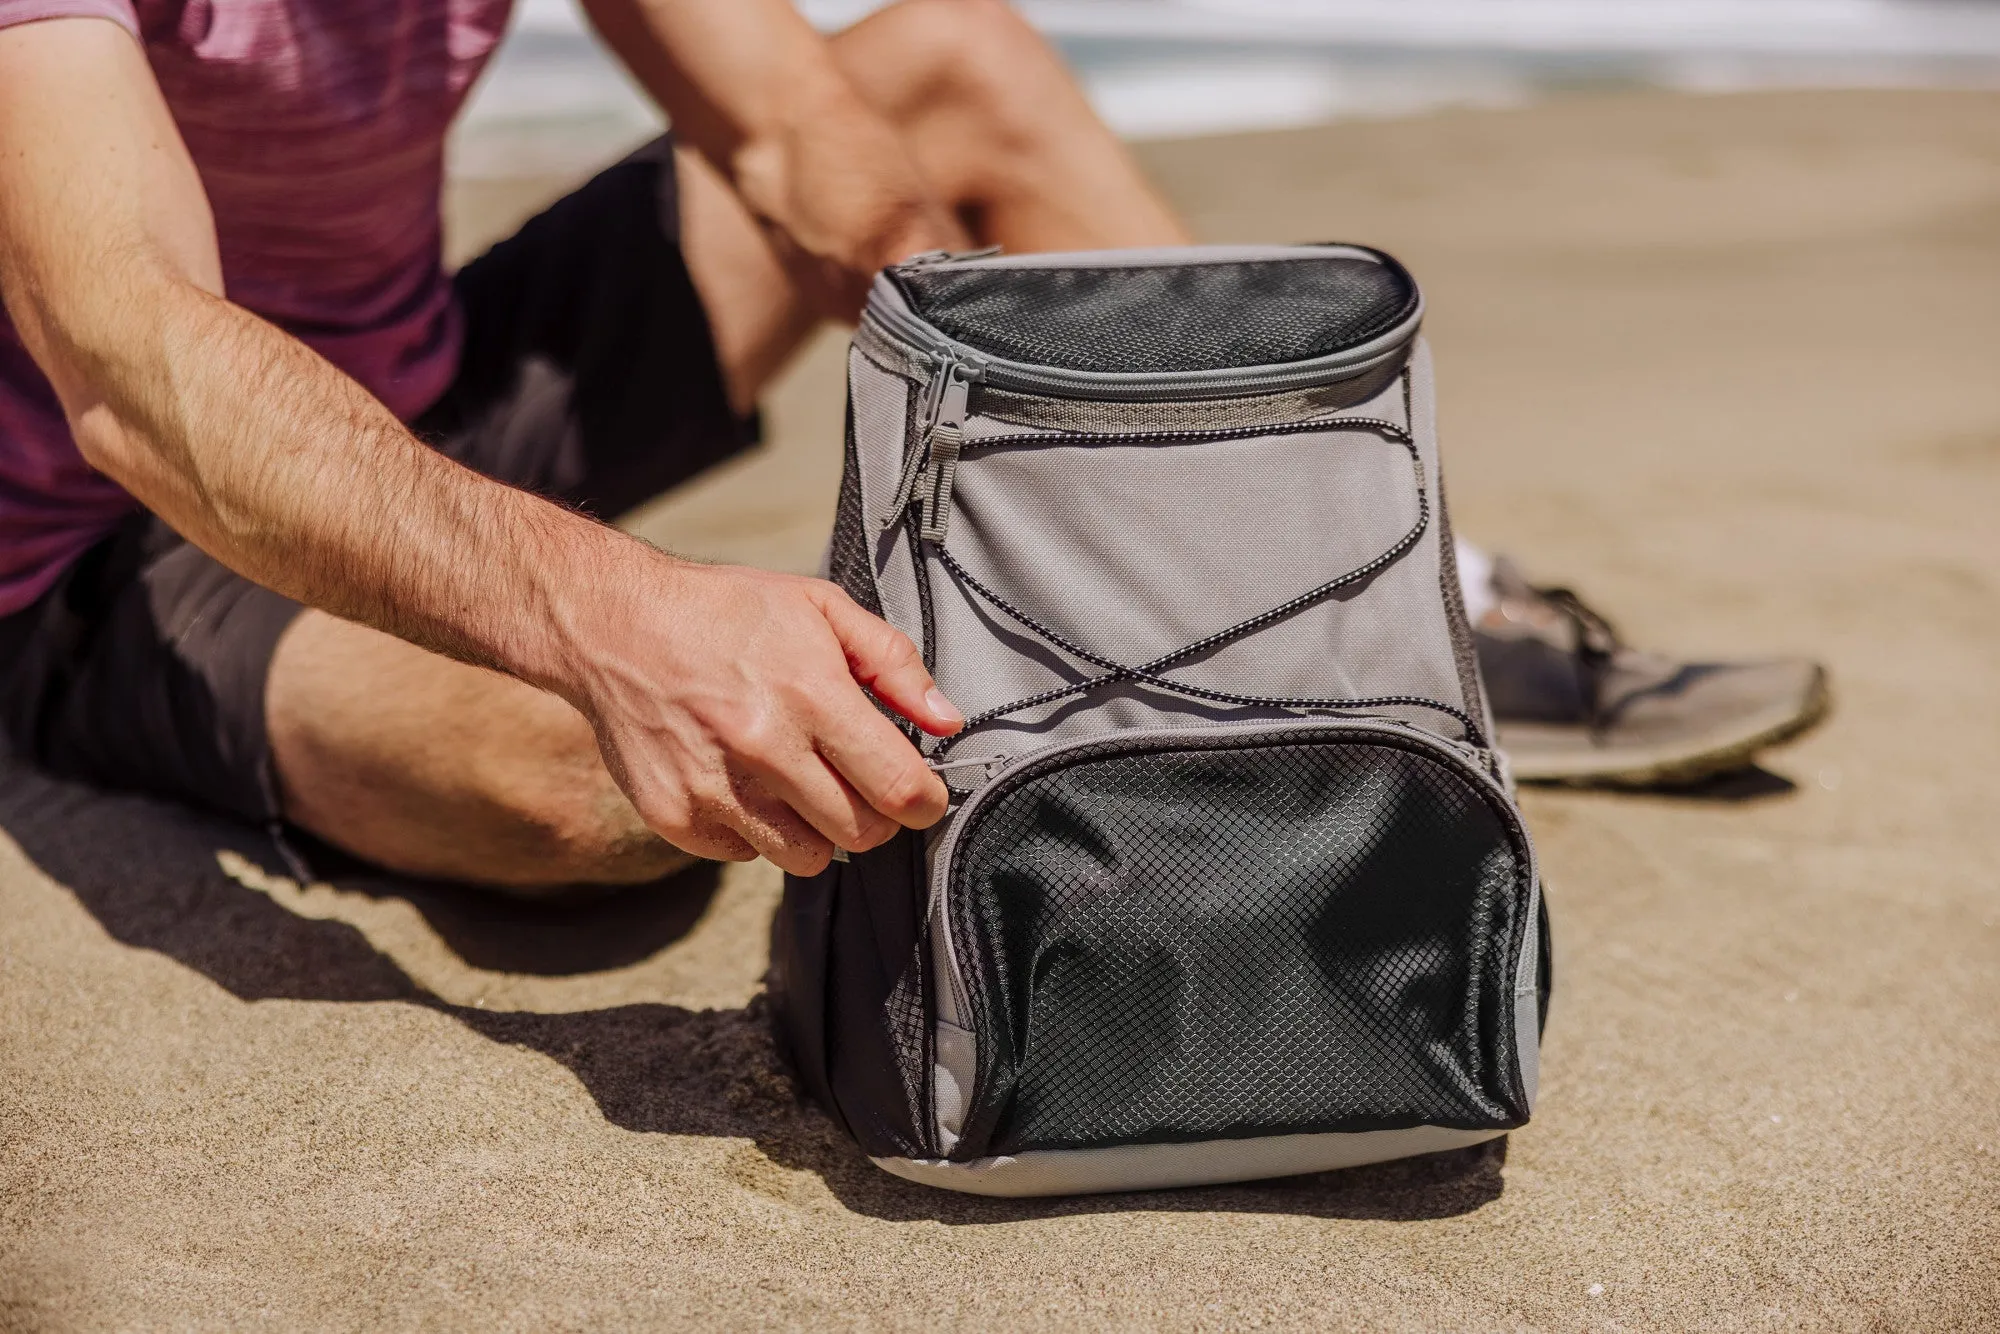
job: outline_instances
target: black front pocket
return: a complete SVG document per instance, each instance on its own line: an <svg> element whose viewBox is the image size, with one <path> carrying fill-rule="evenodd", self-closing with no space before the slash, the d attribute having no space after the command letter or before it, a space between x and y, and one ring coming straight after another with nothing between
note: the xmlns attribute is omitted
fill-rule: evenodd
<svg viewBox="0 0 2000 1334"><path fill-rule="evenodd" d="M950 922L981 1057L963 1135L952 1156L1428 1125L1468 1129L1512 1128L1528 1115L1515 1055L1513 988L1532 894L1532 865L1523 834L1498 793L1441 753L1392 731L1299 730L1262 736L1128 740L1068 751L1000 780L968 815L947 871Z"/></svg>

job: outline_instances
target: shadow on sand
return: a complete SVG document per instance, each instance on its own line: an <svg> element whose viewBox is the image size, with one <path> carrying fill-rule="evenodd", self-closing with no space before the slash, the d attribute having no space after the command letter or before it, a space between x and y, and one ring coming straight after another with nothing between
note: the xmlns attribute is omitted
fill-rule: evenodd
<svg viewBox="0 0 2000 1334"><path fill-rule="evenodd" d="M1793 795L1798 792L1798 784L1790 778L1757 765L1753 764L1688 782L1632 788L1604 787L1573 787L1557 782L1524 783L1526 789L1542 793L1582 793L1597 797L1626 798L1637 795L1676 802L1723 805L1745 805Z"/></svg>
<svg viewBox="0 0 2000 1334"><path fill-rule="evenodd" d="M877 1218L971 1224L1116 1211L1268 1212L1344 1218L1412 1220L1460 1216L1500 1197L1506 1140L1396 1163L1246 1185L1048 1200L1002 1200L960 1195L909 1184L873 1168L826 1116L801 1102L777 1055L761 996L742 1009L698 1011L651 1003L569 1013L502 1012L448 1004L423 988L348 923L302 917L223 873L216 854L225 849L274 871L286 863L270 836L254 828L136 795L106 793L47 777L0 754L0 824L47 875L67 888L115 940L173 958L243 999L408 1003L439 1010L487 1038L540 1052L574 1071L611 1124L639 1132L748 1138L777 1166L817 1173L846 1207ZM332 861L316 868L340 888L406 899L466 963L481 969L547 975L599 972L641 960L690 932L717 889L714 868L564 906L523 903L456 886L410 881Z"/></svg>

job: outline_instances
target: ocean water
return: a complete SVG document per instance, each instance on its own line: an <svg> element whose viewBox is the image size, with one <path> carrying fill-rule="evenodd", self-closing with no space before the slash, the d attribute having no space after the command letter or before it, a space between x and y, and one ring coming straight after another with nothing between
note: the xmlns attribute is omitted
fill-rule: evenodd
<svg viewBox="0 0 2000 1334"><path fill-rule="evenodd" d="M1307 125L1344 118L1396 116L1453 106L1508 106L1581 86L1659 86L1709 92L1764 87L2000 87L2000 0L1020 0L1017 7L1063 50L1101 114L1129 138L1167 137ZM577 171L657 131L662 118L589 32L573 0L522 0L511 33L476 91L453 137L452 169L466 175L501 176ZM838 30L877 7L868 0L801 0L801 8L822 30Z"/></svg>

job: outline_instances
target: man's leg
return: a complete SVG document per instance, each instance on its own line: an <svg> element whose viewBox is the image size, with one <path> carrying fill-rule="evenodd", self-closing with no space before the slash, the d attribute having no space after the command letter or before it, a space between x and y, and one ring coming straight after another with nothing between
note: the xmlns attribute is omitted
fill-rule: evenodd
<svg viewBox="0 0 2000 1334"><path fill-rule="evenodd" d="M1184 225L1145 178L1131 154L1096 115L1061 59L1003 0L907 0L868 17L832 40L833 52L852 85L901 131L922 173L938 194L954 207L980 242L1020 252L1187 244L1191 238Z"/></svg>
<svg viewBox="0 0 2000 1334"><path fill-rule="evenodd" d="M909 0L880 10L831 39L831 49L853 86L899 129L927 183L962 217L978 242L1021 252L1186 244L1190 234L1142 174L1134 158L1096 115L1057 54L1003 0ZM743 412L822 318L745 206L707 161L687 151L680 154L684 251L709 318L731 400Z"/></svg>
<svg viewBox="0 0 2000 1334"><path fill-rule="evenodd" d="M564 702L502 675L447 660L383 634L308 610L287 629L273 656L266 693L270 742L287 817L339 846L400 871L524 888L585 882L630 883L656 878L685 859L645 828L604 770L587 722ZM832 43L850 77L906 134L918 164L981 240L1020 250L1177 243L1186 235L1112 135L1099 123L1055 56L1005 6L990 0L915 0L871 16ZM749 212L707 164L679 155L680 246L707 321L728 401L742 413L820 318Z"/></svg>

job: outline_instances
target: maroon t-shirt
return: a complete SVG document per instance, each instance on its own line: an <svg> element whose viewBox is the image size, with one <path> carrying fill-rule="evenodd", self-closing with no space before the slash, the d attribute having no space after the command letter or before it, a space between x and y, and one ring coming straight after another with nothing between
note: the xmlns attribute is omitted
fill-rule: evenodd
<svg viewBox="0 0 2000 1334"><path fill-rule="evenodd" d="M117 23L140 41L203 182L214 215L227 297L305 341L407 420L438 398L454 373L462 330L442 261L439 201L446 129L505 28L512 0L0 0L0 28L50 18L93 17ZM136 507L130 495L88 466L77 452L52 389L22 347L11 324L0 317L0 616L38 598L68 564Z"/></svg>

